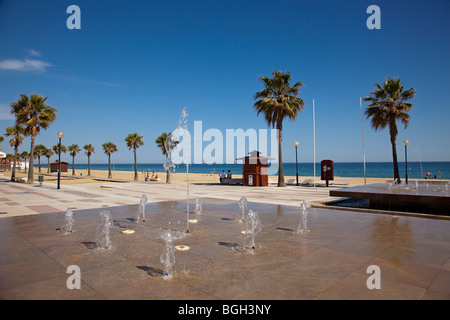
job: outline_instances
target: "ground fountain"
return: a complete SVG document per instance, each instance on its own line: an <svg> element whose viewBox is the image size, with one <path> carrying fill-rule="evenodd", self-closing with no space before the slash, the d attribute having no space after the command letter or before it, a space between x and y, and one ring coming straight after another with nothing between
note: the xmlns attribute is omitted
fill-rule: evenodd
<svg viewBox="0 0 450 320"><path fill-rule="evenodd" d="M262 229L262 225L259 217L256 211L249 210L246 219L245 230L241 232L243 233L243 237L240 245L238 245L238 249L242 249L242 250L250 253L254 253L252 249L256 249L256 241L255 243L256 236Z"/></svg>
<svg viewBox="0 0 450 320"><path fill-rule="evenodd" d="M162 238L165 242L164 250L161 256L160 257L160 261L164 266L164 272L163 279L167 280L172 278L172 269L175 263L175 253L176 249L173 243L173 237L170 231L167 232L162 235Z"/></svg>
<svg viewBox="0 0 450 320"><path fill-rule="evenodd" d="M243 222L246 220L247 208L247 200L243 195L238 202L240 210L240 217L239 217L235 219L241 222Z"/></svg>
<svg viewBox="0 0 450 320"><path fill-rule="evenodd" d="M59 227L59 231L64 232L64 234L68 234L72 233L73 229L74 221L73 217L73 213L71 209L69 208L67 208L65 215L65 219L64 226L60 228Z"/></svg>
<svg viewBox="0 0 450 320"><path fill-rule="evenodd" d="M196 197L196 205L194 210L194 214L199 215L203 214L202 213L202 204L200 202L200 198L198 197Z"/></svg>
<svg viewBox="0 0 450 320"><path fill-rule="evenodd" d="M303 201L300 207L300 213L301 211L300 217L300 221L298 227L295 232L298 233L303 233L309 231L307 227L307 216L308 212L307 205L305 201Z"/></svg>
<svg viewBox="0 0 450 320"><path fill-rule="evenodd" d="M184 151L183 149L184 155L184 159L186 167L186 189L187 193L186 216L186 233L190 232L189 231L189 217L190 211L189 207L190 203L189 184L189 162L190 140L190 135L188 130L188 126L187 117L188 115L186 111L186 106L182 111L179 122L178 127L181 131L181 136L183 137Z"/></svg>
<svg viewBox="0 0 450 320"><path fill-rule="evenodd" d="M176 130L169 134L167 138L165 143L166 149L168 156L166 161L164 164L164 168L169 171L171 167L175 167L175 164L172 159L172 153L175 148L180 147L180 142L182 142L183 156L182 162L184 162L186 166L186 233L190 232L189 231L190 198L189 189L189 160L190 156L189 154L191 146L190 145L190 134L188 130L187 111L186 113L187 107L183 108L183 109L178 122L178 126Z"/></svg>
<svg viewBox="0 0 450 320"><path fill-rule="evenodd" d="M141 222L145 222L145 209L148 199L146 195L142 195L139 206L136 221L137 223Z"/></svg>
<svg viewBox="0 0 450 320"><path fill-rule="evenodd" d="M197 216L202 214L202 206L200 202L200 198L198 197L196 197L196 205L194 210L194 214ZM189 220L188 218L188 223L197 223L198 221L198 220L194 218L190 218Z"/></svg>
<svg viewBox="0 0 450 320"><path fill-rule="evenodd" d="M101 220L100 223L97 228L96 239L97 246L97 250L107 250L111 249L111 245L110 230L112 226L113 222L113 220L111 216L111 214L108 210L104 210L100 212L100 216Z"/></svg>

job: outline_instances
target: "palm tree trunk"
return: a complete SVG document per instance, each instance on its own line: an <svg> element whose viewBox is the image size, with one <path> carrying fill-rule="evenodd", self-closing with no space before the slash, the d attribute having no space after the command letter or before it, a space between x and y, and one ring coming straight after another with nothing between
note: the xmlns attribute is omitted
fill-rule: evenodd
<svg viewBox="0 0 450 320"><path fill-rule="evenodd" d="M392 149L393 162L394 176L394 181L397 180L399 184L401 182L399 172L398 164L396 147L397 131L397 127L395 123L394 121L393 125L391 122L390 127L390 137Z"/></svg>
<svg viewBox="0 0 450 320"><path fill-rule="evenodd" d="M278 174L278 187L284 187L286 186L284 178L283 168L282 157L282 151L281 147L282 139L282 120L278 120L277 125L278 146L278 159L279 163Z"/></svg>
<svg viewBox="0 0 450 320"><path fill-rule="evenodd" d="M26 165L27 159L28 158L24 157L24 165L25 169L24 167L24 173L27 173L27 166Z"/></svg>
<svg viewBox="0 0 450 320"><path fill-rule="evenodd" d="M110 155L109 153L108 157L109 171L108 178L111 179L112 177L111 170L111 166Z"/></svg>
<svg viewBox="0 0 450 320"><path fill-rule="evenodd" d="M27 184L33 184L34 182L34 149L35 139L35 135L31 135L31 144L30 155L29 166L28 175Z"/></svg>
<svg viewBox="0 0 450 320"><path fill-rule="evenodd" d="M166 170L166 183L169 184L171 183L171 175L170 170ZM166 159L168 158L168 154L166 152Z"/></svg>
<svg viewBox="0 0 450 320"><path fill-rule="evenodd" d="M88 156L88 176L90 176L91 175L90 170L90 156Z"/></svg>
<svg viewBox="0 0 450 320"><path fill-rule="evenodd" d="M11 181L15 181L15 178L16 164L18 152L18 146L15 146L15 152L14 157L13 168L11 176Z"/></svg>
<svg viewBox="0 0 450 320"><path fill-rule="evenodd" d="M137 181L138 179L137 164L136 150L134 147L134 157L135 171L135 175L134 180Z"/></svg>
<svg viewBox="0 0 450 320"><path fill-rule="evenodd" d="M72 175L75 175L75 167L74 160L75 156L71 157L73 158L72 163Z"/></svg>
<svg viewBox="0 0 450 320"><path fill-rule="evenodd" d="M51 173L50 172L50 166L51 168L50 161L50 157L48 157L48 165L47 174Z"/></svg>

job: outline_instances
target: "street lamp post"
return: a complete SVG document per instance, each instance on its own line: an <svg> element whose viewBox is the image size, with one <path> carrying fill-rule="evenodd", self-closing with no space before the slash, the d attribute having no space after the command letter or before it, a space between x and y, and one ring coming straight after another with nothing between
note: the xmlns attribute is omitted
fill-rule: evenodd
<svg viewBox="0 0 450 320"><path fill-rule="evenodd" d="M297 149L298 145L299 147L299 143L300 142L296 141L295 140L294 145L296 153L296 183L297 187L299 185L298 176L298 164Z"/></svg>
<svg viewBox="0 0 450 320"><path fill-rule="evenodd" d="M58 131L60 132L57 132L57 136L59 139L58 157L58 174L57 189L60 189L60 184L61 168L61 164L60 166L61 160L61 139L63 138L64 134L62 131Z"/></svg>
<svg viewBox="0 0 450 320"><path fill-rule="evenodd" d="M409 143L409 141L404 139L403 144L405 147L405 184L408 184L408 175L407 158L407 146Z"/></svg>

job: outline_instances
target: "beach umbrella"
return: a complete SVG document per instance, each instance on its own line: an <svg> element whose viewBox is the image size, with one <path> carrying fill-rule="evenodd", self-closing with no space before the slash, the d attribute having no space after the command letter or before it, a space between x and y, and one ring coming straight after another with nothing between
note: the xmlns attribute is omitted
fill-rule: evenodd
<svg viewBox="0 0 450 320"><path fill-rule="evenodd" d="M425 172L425 175L430 175L432 173L429 172Z"/></svg>

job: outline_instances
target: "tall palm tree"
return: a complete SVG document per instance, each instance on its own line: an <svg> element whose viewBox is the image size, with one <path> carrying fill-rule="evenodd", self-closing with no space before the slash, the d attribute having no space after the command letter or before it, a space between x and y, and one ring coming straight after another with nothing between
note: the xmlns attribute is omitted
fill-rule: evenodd
<svg viewBox="0 0 450 320"><path fill-rule="evenodd" d="M30 156L29 152L25 151L23 151L22 153L21 151L20 158L24 159L25 173L27 173L27 159L31 158L30 157Z"/></svg>
<svg viewBox="0 0 450 320"><path fill-rule="evenodd" d="M171 151L175 148L178 143L179 145L179 141L171 140L171 142L170 143L166 143L167 140L169 136L169 133L163 132L161 135L156 138L155 142L157 145L161 150L163 155L165 155L167 160ZM169 169L166 169L166 183L171 183L171 174ZM168 148L172 148L169 151Z"/></svg>
<svg viewBox="0 0 450 320"><path fill-rule="evenodd" d="M25 125L25 135L31 137L30 159L27 184L31 184L34 182L33 171L34 148L36 135L40 134L41 129L47 129L51 123L53 123L56 119L57 110L45 104L48 97L43 97L39 95L33 94L29 97L25 94L21 94L19 99L15 102L11 103L11 113L15 114L16 119L16 123Z"/></svg>
<svg viewBox="0 0 450 320"><path fill-rule="evenodd" d="M44 145L40 144L39 144L35 146L34 151L35 158L39 159L38 160L38 172L41 173L41 166L40 157L44 155L44 150L45 152L46 148Z"/></svg>
<svg viewBox="0 0 450 320"><path fill-rule="evenodd" d="M295 83L292 87L290 84L291 76L289 72L286 72L274 70L272 74L272 78L265 76L260 77L266 87L255 94L256 103L254 104L254 108L257 112L257 116L261 113L264 115L265 119L269 126L276 127L277 131L278 149L278 159L279 163L278 174L278 186L282 187L286 186L284 178L282 159L282 151L281 147L282 137L283 121L285 117L295 120L297 117L298 111L303 111L304 101L300 98L296 96L300 93L300 88L304 84L300 82Z"/></svg>
<svg viewBox="0 0 450 320"><path fill-rule="evenodd" d="M53 152L50 148L46 148L43 153L44 156L47 157L48 161L48 166L47 173L50 173L50 166L51 168L50 162L50 158L53 154Z"/></svg>
<svg viewBox="0 0 450 320"><path fill-rule="evenodd" d="M69 150L71 157L72 155L72 175L75 175L75 158L76 154L77 154L81 151L80 147L76 144L73 144L68 147L68 152Z"/></svg>
<svg viewBox="0 0 450 320"><path fill-rule="evenodd" d="M392 78L388 76L385 80L382 86L376 83L375 82L376 89L370 93L371 96L365 97L364 100L370 102L365 111L367 118L371 118L371 123L375 131L389 127L390 139L392 150L394 175L394 179L400 182L400 178L397 157L396 144L398 132L397 125L397 121L403 123L405 129L407 128L410 118L408 113L412 108L412 104L405 102L414 98L416 91L413 87L408 90L405 90L400 78Z"/></svg>
<svg viewBox="0 0 450 320"><path fill-rule="evenodd" d="M136 149L144 145L143 139L142 141L143 136L141 136L137 133L131 133L124 139L127 143L127 148L128 146L129 150L133 149L134 153L134 161L135 173L134 180L138 181L137 161L136 153Z"/></svg>
<svg viewBox="0 0 450 320"><path fill-rule="evenodd" d="M91 145L93 144L88 144L83 147L83 148L85 151L85 153L88 157L88 176L90 176L91 175L90 170L90 155L91 157L92 153L95 153L95 148Z"/></svg>
<svg viewBox="0 0 450 320"><path fill-rule="evenodd" d="M109 171L108 178L112 178L111 169L111 154L117 151L118 151L117 147L114 143L110 142L109 142L102 144L102 146L106 155L108 155L108 159Z"/></svg>
<svg viewBox="0 0 450 320"><path fill-rule="evenodd" d="M14 149L14 160L12 172L11 177L11 181L15 181L16 164L18 156L18 148L21 143L22 143L23 139L22 135L23 135L25 131L24 127L18 124L14 124L16 125L6 128L6 133L5 135L12 138L9 142L10 146L15 148Z"/></svg>

